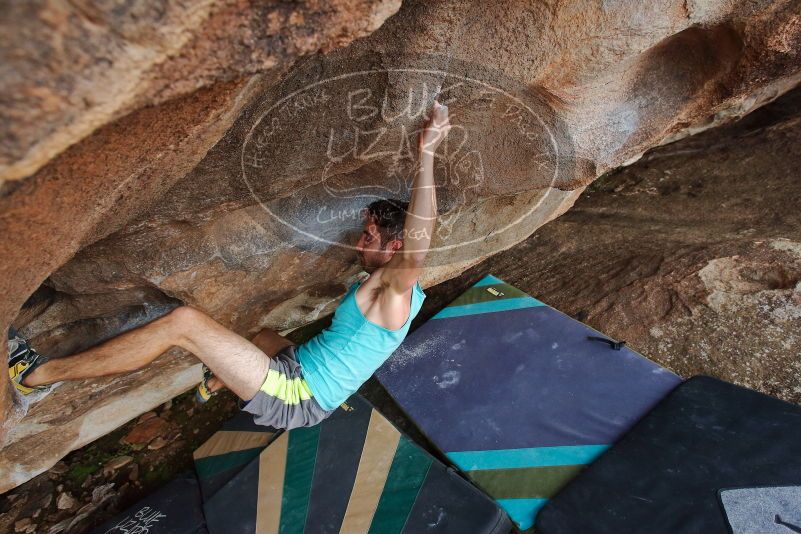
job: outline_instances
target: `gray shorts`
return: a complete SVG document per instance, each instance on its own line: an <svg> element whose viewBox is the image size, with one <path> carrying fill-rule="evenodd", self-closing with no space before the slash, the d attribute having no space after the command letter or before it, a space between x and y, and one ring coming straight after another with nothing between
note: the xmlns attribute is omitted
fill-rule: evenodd
<svg viewBox="0 0 801 534"><path fill-rule="evenodd" d="M268 373L260 390L242 409L254 415L254 423L288 430L293 428L313 426L319 423L330 415L334 411L326 411L317 402L302 375L302 369L296 358L294 346L289 346L280 350L276 356L270 359Z"/></svg>

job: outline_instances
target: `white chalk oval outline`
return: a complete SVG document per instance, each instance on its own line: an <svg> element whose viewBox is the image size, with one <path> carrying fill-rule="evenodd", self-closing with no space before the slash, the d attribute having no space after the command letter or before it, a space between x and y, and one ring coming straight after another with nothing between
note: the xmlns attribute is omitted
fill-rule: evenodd
<svg viewBox="0 0 801 534"><path fill-rule="evenodd" d="M430 248L428 252L444 251L479 242L504 232L516 225L529 216L541 205L548 196L558 175L560 162L558 146L551 130L531 108L517 97L503 90L481 81L469 77L437 70L409 68L390 68L377 70L357 71L340 75L315 82L294 91L271 106L256 120L245 137L241 154L242 177L252 196L267 213L282 224L296 232L316 241L353 250L357 250L355 246L332 241L312 234L296 227L270 210L254 191L245 171L245 151L250 142L253 132L274 109L294 97L315 87L342 79L358 76L385 73L410 73L434 75L440 75L478 84L484 87L501 94L521 104L540 124L547 133L553 146L556 157L554 174L544 195L534 204L530 210L502 228L491 232L485 236L454 244Z"/></svg>

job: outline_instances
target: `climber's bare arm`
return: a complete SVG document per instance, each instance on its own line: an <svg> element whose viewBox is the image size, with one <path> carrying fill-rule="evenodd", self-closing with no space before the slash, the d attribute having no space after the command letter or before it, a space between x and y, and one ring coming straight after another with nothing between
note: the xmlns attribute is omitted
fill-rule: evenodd
<svg viewBox="0 0 801 534"><path fill-rule="evenodd" d="M398 250L382 271L381 276L382 285L396 294L406 295L417 281L422 271L424 261L429 249L437 215L436 193L433 169L435 151L450 129L448 114L448 108L435 102L431 118L419 137L419 166L412 187L411 197L404 225L402 248Z"/></svg>

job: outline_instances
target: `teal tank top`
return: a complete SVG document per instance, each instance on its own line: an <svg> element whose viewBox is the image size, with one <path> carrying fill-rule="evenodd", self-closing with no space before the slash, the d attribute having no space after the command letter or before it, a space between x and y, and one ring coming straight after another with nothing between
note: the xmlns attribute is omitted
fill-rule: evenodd
<svg viewBox="0 0 801 534"><path fill-rule="evenodd" d="M331 325L320 333L296 349L296 356L302 368L303 376L319 405L326 410L333 410L348 398L378 369L403 341L413 319L418 313L426 296L418 282L412 291L409 317L401 328L394 330L387 329L368 320L358 307L354 294L362 282L357 282L351 286L336 310Z"/></svg>

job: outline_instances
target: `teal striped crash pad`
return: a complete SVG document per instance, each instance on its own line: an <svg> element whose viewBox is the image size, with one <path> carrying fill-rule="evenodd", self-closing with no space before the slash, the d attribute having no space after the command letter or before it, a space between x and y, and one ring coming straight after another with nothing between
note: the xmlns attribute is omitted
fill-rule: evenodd
<svg viewBox="0 0 801 534"><path fill-rule="evenodd" d="M680 378L624 346L617 351L602 334L548 306L492 275L485 277L411 334L376 374L379 381L429 439L473 482L497 500L521 530L532 528L539 509L588 464L592 462L680 382Z"/></svg>
<svg viewBox="0 0 801 534"><path fill-rule="evenodd" d="M246 412L240 412L224 423L222 429L216 432L193 453L195 469L203 499L207 500L213 496L217 490L230 480L252 460L258 457L262 450L278 435L279 431L271 427L261 426L254 423L252 415Z"/></svg>
<svg viewBox="0 0 801 534"><path fill-rule="evenodd" d="M206 501L204 507L208 528L211 533L309 534L320 533L364 534L423 533L507 533L511 527L509 520L497 505L466 481L404 436L363 398L355 396L318 426L283 432Z"/></svg>

